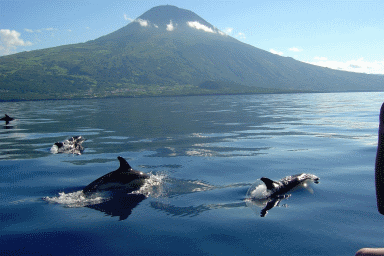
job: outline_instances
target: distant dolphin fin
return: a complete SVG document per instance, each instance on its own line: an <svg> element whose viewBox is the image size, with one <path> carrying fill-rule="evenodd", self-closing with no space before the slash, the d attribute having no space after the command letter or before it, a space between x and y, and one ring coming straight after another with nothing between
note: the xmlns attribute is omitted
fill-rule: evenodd
<svg viewBox="0 0 384 256"><path fill-rule="evenodd" d="M119 169L125 170L129 170L132 169L132 168L124 158L120 156L117 157L120 163L120 165Z"/></svg>
<svg viewBox="0 0 384 256"><path fill-rule="evenodd" d="M260 180L264 182L268 190L274 189L276 186L273 184L278 184L276 182L268 178L262 177Z"/></svg>

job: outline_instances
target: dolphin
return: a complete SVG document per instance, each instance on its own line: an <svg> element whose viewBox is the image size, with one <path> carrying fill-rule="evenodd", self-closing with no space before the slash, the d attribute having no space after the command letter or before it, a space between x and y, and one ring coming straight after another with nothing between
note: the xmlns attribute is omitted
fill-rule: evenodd
<svg viewBox="0 0 384 256"><path fill-rule="evenodd" d="M309 182L319 183L319 179L316 175L303 173L295 175L288 176L278 181L274 181L268 178L264 177L260 179L266 186L266 190L259 186L261 184L258 182L254 183L247 192L247 196L246 203L248 207L255 208L254 206L263 208L260 213L260 217L265 217L269 210L279 205L281 201L290 197L291 195L287 193L302 185L305 186Z"/></svg>
<svg viewBox="0 0 384 256"><path fill-rule="evenodd" d="M83 189L83 193L87 195L94 192L99 192L106 191L119 192L130 193L141 188L149 177L147 174L134 170L123 157L119 156L116 158L120 161L120 165L118 169L103 176L97 179L88 185Z"/></svg>
<svg viewBox="0 0 384 256"><path fill-rule="evenodd" d="M84 137L80 136L74 136L62 142L57 142L50 148L51 153L69 153L81 155L84 149L84 146L83 148L82 144L85 140Z"/></svg>
<svg viewBox="0 0 384 256"><path fill-rule="evenodd" d="M319 178L312 174L301 173L303 174L291 175L293 176L288 176L278 181L274 181L268 178L263 177L259 180L263 181L266 186L269 193L269 197L272 198L276 198L276 197L284 195L291 190L299 186L304 184L309 181L313 181L315 183L319 183Z"/></svg>
<svg viewBox="0 0 384 256"><path fill-rule="evenodd" d="M1 120L6 122L6 125L8 125L10 121L14 120L14 118L10 117L6 114L5 115L5 116L0 119Z"/></svg>

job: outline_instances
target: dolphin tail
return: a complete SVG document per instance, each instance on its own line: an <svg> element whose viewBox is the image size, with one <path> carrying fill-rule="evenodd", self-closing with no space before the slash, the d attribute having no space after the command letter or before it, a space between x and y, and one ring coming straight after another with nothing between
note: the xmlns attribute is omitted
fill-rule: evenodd
<svg viewBox="0 0 384 256"><path fill-rule="evenodd" d="M268 178L262 177L260 180L264 182L268 190L274 189L275 187L276 182Z"/></svg>
<svg viewBox="0 0 384 256"><path fill-rule="evenodd" d="M117 157L120 163L120 165L119 169L128 170L133 168L129 165L129 164L123 157L119 156Z"/></svg>

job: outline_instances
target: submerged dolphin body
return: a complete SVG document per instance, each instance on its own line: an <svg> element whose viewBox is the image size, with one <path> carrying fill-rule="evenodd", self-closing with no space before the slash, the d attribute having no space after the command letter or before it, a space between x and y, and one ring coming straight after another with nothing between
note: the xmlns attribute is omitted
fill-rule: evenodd
<svg viewBox="0 0 384 256"><path fill-rule="evenodd" d="M97 179L85 187L82 191L87 194L94 192L100 192L104 191L119 192L130 193L141 188L149 177L150 176L142 172L137 171L132 168L125 159L120 156L116 157L119 159L120 165L118 169L103 176Z"/></svg>
<svg viewBox="0 0 384 256"><path fill-rule="evenodd" d="M14 118L10 117L6 114L5 115L5 116L0 119L1 121L5 121L6 123L6 125L8 125L10 121L14 120Z"/></svg>
<svg viewBox="0 0 384 256"><path fill-rule="evenodd" d="M295 175L288 176L278 181L274 181L268 178L262 177L260 180L264 183L267 191L260 189L260 184L256 183L251 187L247 193L248 197L247 201L247 205L251 207L256 206L264 208L260 211L260 216L263 217L268 213L268 211L276 206L278 206L281 201L290 197L287 193L291 191L300 186L305 185L309 182L319 183L319 179L316 175L303 173Z"/></svg>

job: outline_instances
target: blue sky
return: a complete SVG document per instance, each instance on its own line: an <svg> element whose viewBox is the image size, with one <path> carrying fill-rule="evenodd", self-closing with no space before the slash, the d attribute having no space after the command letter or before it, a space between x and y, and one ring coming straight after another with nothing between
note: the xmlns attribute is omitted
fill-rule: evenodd
<svg viewBox="0 0 384 256"><path fill-rule="evenodd" d="M300 61L332 68L365 73L384 74L384 1L356 0L342 0L336 1L319 0L285 1L243 0L189 1L181 0L157 1L105 0L0 0L0 56L20 52L88 41L114 31L124 26L151 8L160 5L168 4L192 11L222 31L241 41L261 49L284 56L292 57Z"/></svg>

